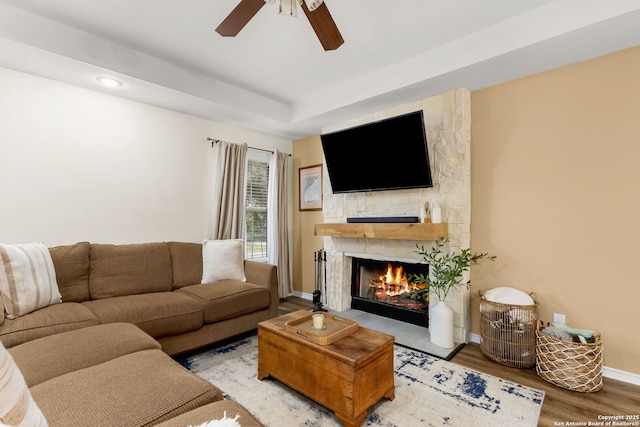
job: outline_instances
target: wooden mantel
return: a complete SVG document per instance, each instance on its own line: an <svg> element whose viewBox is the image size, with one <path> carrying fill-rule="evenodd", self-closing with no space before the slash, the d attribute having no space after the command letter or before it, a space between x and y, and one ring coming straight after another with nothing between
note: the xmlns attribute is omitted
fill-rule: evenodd
<svg viewBox="0 0 640 427"><path fill-rule="evenodd" d="M448 225L445 223L434 224L428 223L326 223L315 225L314 234L317 236L327 236L351 238L369 238L424 241L434 241L444 237L448 237Z"/></svg>

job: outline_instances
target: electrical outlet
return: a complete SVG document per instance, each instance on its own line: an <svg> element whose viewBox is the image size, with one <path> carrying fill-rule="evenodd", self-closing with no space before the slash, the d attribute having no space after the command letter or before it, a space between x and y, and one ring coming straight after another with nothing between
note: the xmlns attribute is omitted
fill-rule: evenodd
<svg viewBox="0 0 640 427"><path fill-rule="evenodd" d="M564 314L554 313L553 316L553 321L559 323L565 324L565 316Z"/></svg>

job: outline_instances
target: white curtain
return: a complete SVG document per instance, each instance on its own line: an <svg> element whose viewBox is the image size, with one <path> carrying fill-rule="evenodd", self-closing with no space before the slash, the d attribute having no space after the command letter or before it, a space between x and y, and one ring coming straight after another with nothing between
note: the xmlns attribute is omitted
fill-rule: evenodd
<svg viewBox="0 0 640 427"><path fill-rule="evenodd" d="M289 205L288 200L290 176L290 156L285 153L281 153L275 150L270 162L269 174L268 215L267 233L268 239L268 262L277 266L280 298L288 297L292 292L289 256Z"/></svg>
<svg viewBox="0 0 640 427"><path fill-rule="evenodd" d="M235 144L222 141L217 141L215 145L215 152L217 156L214 184L214 196L209 235L209 239L244 239L245 227L245 176L247 148L247 144Z"/></svg>

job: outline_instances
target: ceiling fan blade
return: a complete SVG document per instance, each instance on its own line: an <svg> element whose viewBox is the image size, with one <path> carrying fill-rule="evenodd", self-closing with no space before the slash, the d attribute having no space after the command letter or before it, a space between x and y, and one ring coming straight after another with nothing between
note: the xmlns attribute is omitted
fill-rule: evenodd
<svg viewBox="0 0 640 427"><path fill-rule="evenodd" d="M305 2L303 1L301 6L316 34L325 51L336 49L344 43L343 39L325 3L324 2L313 11L310 12Z"/></svg>
<svg viewBox="0 0 640 427"><path fill-rule="evenodd" d="M253 17L265 4L265 0L242 0L220 24L215 31L221 35L231 37L236 36Z"/></svg>

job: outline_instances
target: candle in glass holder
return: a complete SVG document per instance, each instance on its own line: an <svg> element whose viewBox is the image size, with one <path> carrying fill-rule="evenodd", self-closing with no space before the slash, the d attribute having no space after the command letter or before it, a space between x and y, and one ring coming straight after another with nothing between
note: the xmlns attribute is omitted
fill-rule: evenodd
<svg viewBox="0 0 640 427"><path fill-rule="evenodd" d="M323 328L324 324L324 315L322 314L313 314L312 317L313 324L313 328L317 330L321 330Z"/></svg>

